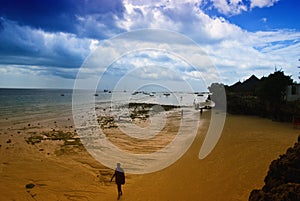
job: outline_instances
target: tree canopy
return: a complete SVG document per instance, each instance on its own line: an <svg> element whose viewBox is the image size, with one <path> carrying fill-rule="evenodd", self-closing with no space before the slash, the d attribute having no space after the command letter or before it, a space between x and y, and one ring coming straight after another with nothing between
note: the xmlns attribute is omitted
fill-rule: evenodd
<svg viewBox="0 0 300 201"><path fill-rule="evenodd" d="M286 91L287 86L293 83L293 81L290 76L285 75L283 71L275 71L275 72L271 74L267 77L263 77L257 89L257 94L260 99L267 104L268 104L272 107L276 107L276 108L280 106L280 104L284 103L285 99Z"/></svg>

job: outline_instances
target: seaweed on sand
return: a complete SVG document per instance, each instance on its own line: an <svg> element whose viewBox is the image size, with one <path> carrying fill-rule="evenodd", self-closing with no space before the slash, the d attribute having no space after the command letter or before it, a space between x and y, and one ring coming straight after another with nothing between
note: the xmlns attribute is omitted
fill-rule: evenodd
<svg viewBox="0 0 300 201"><path fill-rule="evenodd" d="M34 145L37 143L41 143L43 141L49 140L50 141L62 141L64 142L63 145L71 145L80 147L83 146L81 143L80 139L76 134L72 132L58 131L52 131L48 132L43 132L40 134L39 135L35 133L33 134L31 134L31 136L24 140L29 144Z"/></svg>
<svg viewBox="0 0 300 201"><path fill-rule="evenodd" d="M145 120L150 117L149 113L158 113L164 111L169 111L175 108L177 108L180 106L168 105L162 105L147 103L129 103L128 108L132 110L131 111L130 118L134 120L136 118L143 119L141 120ZM153 109L154 108L156 109Z"/></svg>

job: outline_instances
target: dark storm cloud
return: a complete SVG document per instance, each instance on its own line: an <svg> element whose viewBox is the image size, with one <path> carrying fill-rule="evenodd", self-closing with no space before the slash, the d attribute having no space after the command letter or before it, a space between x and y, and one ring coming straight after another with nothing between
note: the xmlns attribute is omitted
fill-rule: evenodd
<svg viewBox="0 0 300 201"><path fill-rule="evenodd" d="M84 59L89 53L89 41L86 39L77 39L74 35L61 33L57 34L51 34L38 30L34 30L29 27L20 26L15 22L9 21L4 19L0 19L3 28L0 32L0 58L1 64L24 65L30 65L53 66L65 68L78 68Z"/></svg>
<svg viewBox="0 0 300 201"><path fill-rule="evenodd" d="M1 16L11 20L16 21L22 25L28 25L35 28L39 28L43 29L47 31L63 31L74 32L75 30L74 24L76 21L75 13L79 12L76 4L72 3L77 1L65 0L26 0L28 1L20 0L1 0L0 14Z"/></svg>
<svg viewBox="0 0 300 201"><path fill-rule="evenodd" d="M20 66L24 66L30 71L37 73L36 68L29 67L41 66L44 69L37 74L48 75L52 75L64 78L71 79L75 78L78 69L91 50L91 38L99 40L106 39L113 33L117 33L123 31L116 26L116 19L122 19L124 10L123 3L119 0L21 0L2 0L0 6L0 65L11 65L15 68L23 68Z"/></svg>
<svg viewBox="0 0 300 201"><path fill-rule="evenodd" d="M112 14L122 19L122 14L124 10L124 6L120 0L71 0L2 0L0 8L0 16L7 19L18 22L21 25L26 25L31 27L41 29L48 32L56 32L81 33L85 33L88 31L82 31L81 22L79 18L84 18L88 16L99 15L107 17L96 17L97 22L112 27L116 23L113 21Z"/></svg>

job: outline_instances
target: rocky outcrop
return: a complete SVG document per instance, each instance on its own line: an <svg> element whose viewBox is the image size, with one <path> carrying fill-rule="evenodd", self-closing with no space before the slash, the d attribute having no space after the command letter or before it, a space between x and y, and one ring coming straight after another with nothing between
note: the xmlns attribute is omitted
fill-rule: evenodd
<svg viewBox="0 0 300 201"><path fill-rule="evenodd" d="M253 190L250 195L249 201L300 201L300 135L298 141L293 148L289 148L285 154L281 155L279 159L273 161L270 166L267 176L265 178L265 184L261 190Z"/></svg>

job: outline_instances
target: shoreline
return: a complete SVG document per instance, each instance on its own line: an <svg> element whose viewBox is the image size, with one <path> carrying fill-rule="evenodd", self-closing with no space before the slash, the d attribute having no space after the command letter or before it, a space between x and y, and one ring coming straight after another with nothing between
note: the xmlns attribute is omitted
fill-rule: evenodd
<svg viewBox="0 0 300 201"><path fill-rule="evenodd" d="M194 200L204 199L208 201L224 200L247 200L252 189L260 188L263 184L263 180L271 161L276 158L295 142L298 136L298 130L293 128L292 124L276 122L263 118L250 116L232 115L228 114L221 138L212 153L202 160L198 160L198 154L209 124L210 111L205 111L200 118L202 124L193 143L186 153L174 164L158 172L142 175L136 175L126 174L127 179L124 188L124 199L135 200ZM58 118L0 126L0 152L1 156L0 163L0 176L2 183L0 187L0 200L10 199L23 200L35 198L37 200L110 200L116 198L116 184L108 182L114 171L105 167L91 157L87 151L73 145L65 145L65 140L45 140L34 145L26 143L29 136L57 131L69 132L73 133L75 128L71 117L66 116ZM35 187L31 189L26 189L25 184L34 183ZM115 128L107 128L110 135L114 134ZM171 125L167 125L167 129L172 129ZM160 188L156 188L159 184Z"/></svg>

